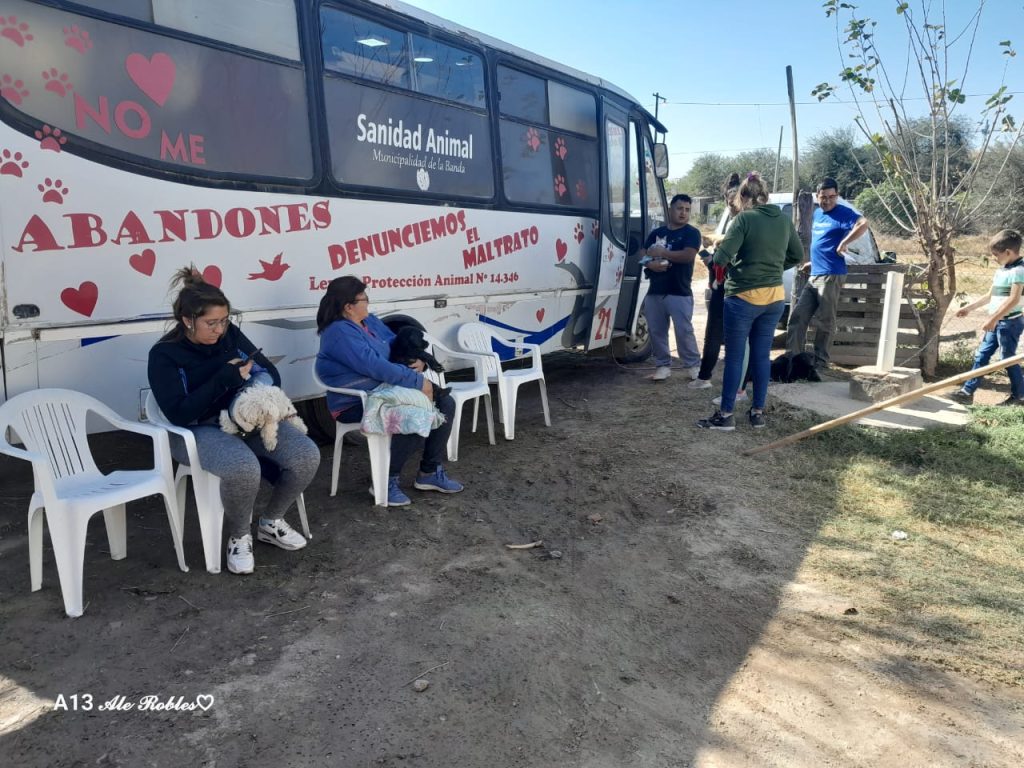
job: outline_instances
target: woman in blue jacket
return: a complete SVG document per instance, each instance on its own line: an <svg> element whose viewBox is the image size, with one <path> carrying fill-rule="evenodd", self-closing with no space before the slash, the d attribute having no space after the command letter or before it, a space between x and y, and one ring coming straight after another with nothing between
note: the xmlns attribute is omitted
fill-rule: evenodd
<svg viewBox="0 0 1024 768"><path fill-rule="evenodd" d="M365 284L353 275L333 279L321 301L317 315L317 331L320 336L320 346L316 363L317 374L326 385L369 391L383 383L420 390L430 399L434 399L433 384L423 375L424 365L420 360L406 366L389 361L391 342L396 336L380 319L369 313ZM463 485L447 476L443 464L455 406L453 398L446 394L435 403L445 418L444 424L432 430L426 438L413 434L394 434L391 439L388 496L388 506L408 505L412 501L399 487L399 475L408 458L422 445L422 457L414 488L449 493L462 492ZM362 403L358 397L328 391L327 403L333 417L343 423L359 423L363 415Z"/></svg>

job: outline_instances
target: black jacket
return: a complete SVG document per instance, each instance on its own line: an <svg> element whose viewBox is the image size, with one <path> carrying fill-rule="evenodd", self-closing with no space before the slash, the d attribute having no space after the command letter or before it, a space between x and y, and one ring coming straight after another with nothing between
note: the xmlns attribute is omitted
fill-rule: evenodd
<svg viewBox="0 0 1024 768"><path fill-rule="evenodd" d="M185 338L177 340L162 340L150 349L148 365L148 379L157 403L169 421L178 426L185 426L215 418L221 410L229 405L235 393L245 383L239 371L239 365L230 363L232 359L239 358L244 362L256 352L255 345L232 323L215 345L196 344ZM271 374L275 385L280 385L280 376L273 364L260 352L254 360Z"/></svg>

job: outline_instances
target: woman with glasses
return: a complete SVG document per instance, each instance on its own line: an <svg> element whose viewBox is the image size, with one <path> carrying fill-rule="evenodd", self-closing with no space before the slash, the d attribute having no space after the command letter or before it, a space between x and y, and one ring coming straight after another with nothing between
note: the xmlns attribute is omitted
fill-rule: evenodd
<svg viewBox="0 0 1024 768"><path fill-rule="evenodd" d="M321 339L316 364L317 374L326 385L370 391L383 383L419 390L433 401L434 395L432 384L423 374L424 364L418 360L408 366L389 361L390 347L395 335L380 319L370 313L365 284L354 276L344 276L331 281L320 303L317 315L317 332ZM399 487L399 475L408 458L422 445L422 456L414 486L417 490L456 493L463 490L462 484L448 477L443 465L456 404L450 395L444 395L434 402L446 419L442 425L433 429L425 439L418 434L394 434L391 439L388 496L388 506L403 506L411 503L409 496ZM327 405L335 419L343 423L359 423L364 413L359 397L327 392Z"/></svg>
<svg viewBox="0 0 1024 768"><path fill-rule="evenodd" d="M228 532L227 567L231 573L248 574L255 569L251 529L254 503L263 477L275 486L257 525L257 540L288 550L302 549L307 541L284 520L284 515L314 477L321 456L315 443L285 421L279 425L277 448L268 452L257 433L246 436L226 434L218 425L219 412L230 405L237 392L257 376L279 386L281 379L276 367L230 320L230 304L221 289L205 281L194 267L185 267L176 274L171 284L181 286L173 304L174 327L149 350L148 381L160 410L171 423L191 429L195 437L202 468L220 478L220 490ZM189 464L182 440L171 435L171 451L177 461Z"/></svg>

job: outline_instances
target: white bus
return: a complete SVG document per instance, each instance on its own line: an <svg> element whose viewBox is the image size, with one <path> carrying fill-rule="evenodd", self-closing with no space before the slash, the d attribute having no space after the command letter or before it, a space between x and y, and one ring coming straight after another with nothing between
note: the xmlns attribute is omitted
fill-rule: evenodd
<svg viewBox="0 0 1024 768"><path fill-rule="evenodd" d="M477 319L550 350L625 344L624 356L645 357L648 349L636 252L646 233L664 220L665 151L651 133L665 130L634 98L596 77L575 71L398 2L311 0L0 0L0 338L4 398L38 387L68 387L91 393L128 417L138 417L145 392L147 351L169 324L169 279L179 267L192 262L227 294L246 333L274 359L289 394L299 401L316 396L309 371L317 348L314 318L320 297L330 279L350 273L367 282L375 311L391 323L416 323L450 344L460 323Z"/></svg>

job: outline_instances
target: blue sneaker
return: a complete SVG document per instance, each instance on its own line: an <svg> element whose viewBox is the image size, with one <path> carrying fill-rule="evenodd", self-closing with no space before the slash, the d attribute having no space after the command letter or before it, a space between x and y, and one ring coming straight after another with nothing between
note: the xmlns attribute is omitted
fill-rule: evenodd
<svg viewBox="0 0 1024 768"><path fill-rule="evenodd" d="M433 473L425 474L418 474L413 486L418 490L425 490L438 491L444 493L457 493L464 490L464 486L460 483L452 479L447 476L443 466L438 465Z"/></svg>
<svg viewBox="0 0 1024 768"><path fill-rule="evenodd" d="M399 476L390 476L388 482L388 506L403 506L411 504L411 499L403 492L399 486ZM375 494L371 486L369 490L371 495Z"/></svg>

